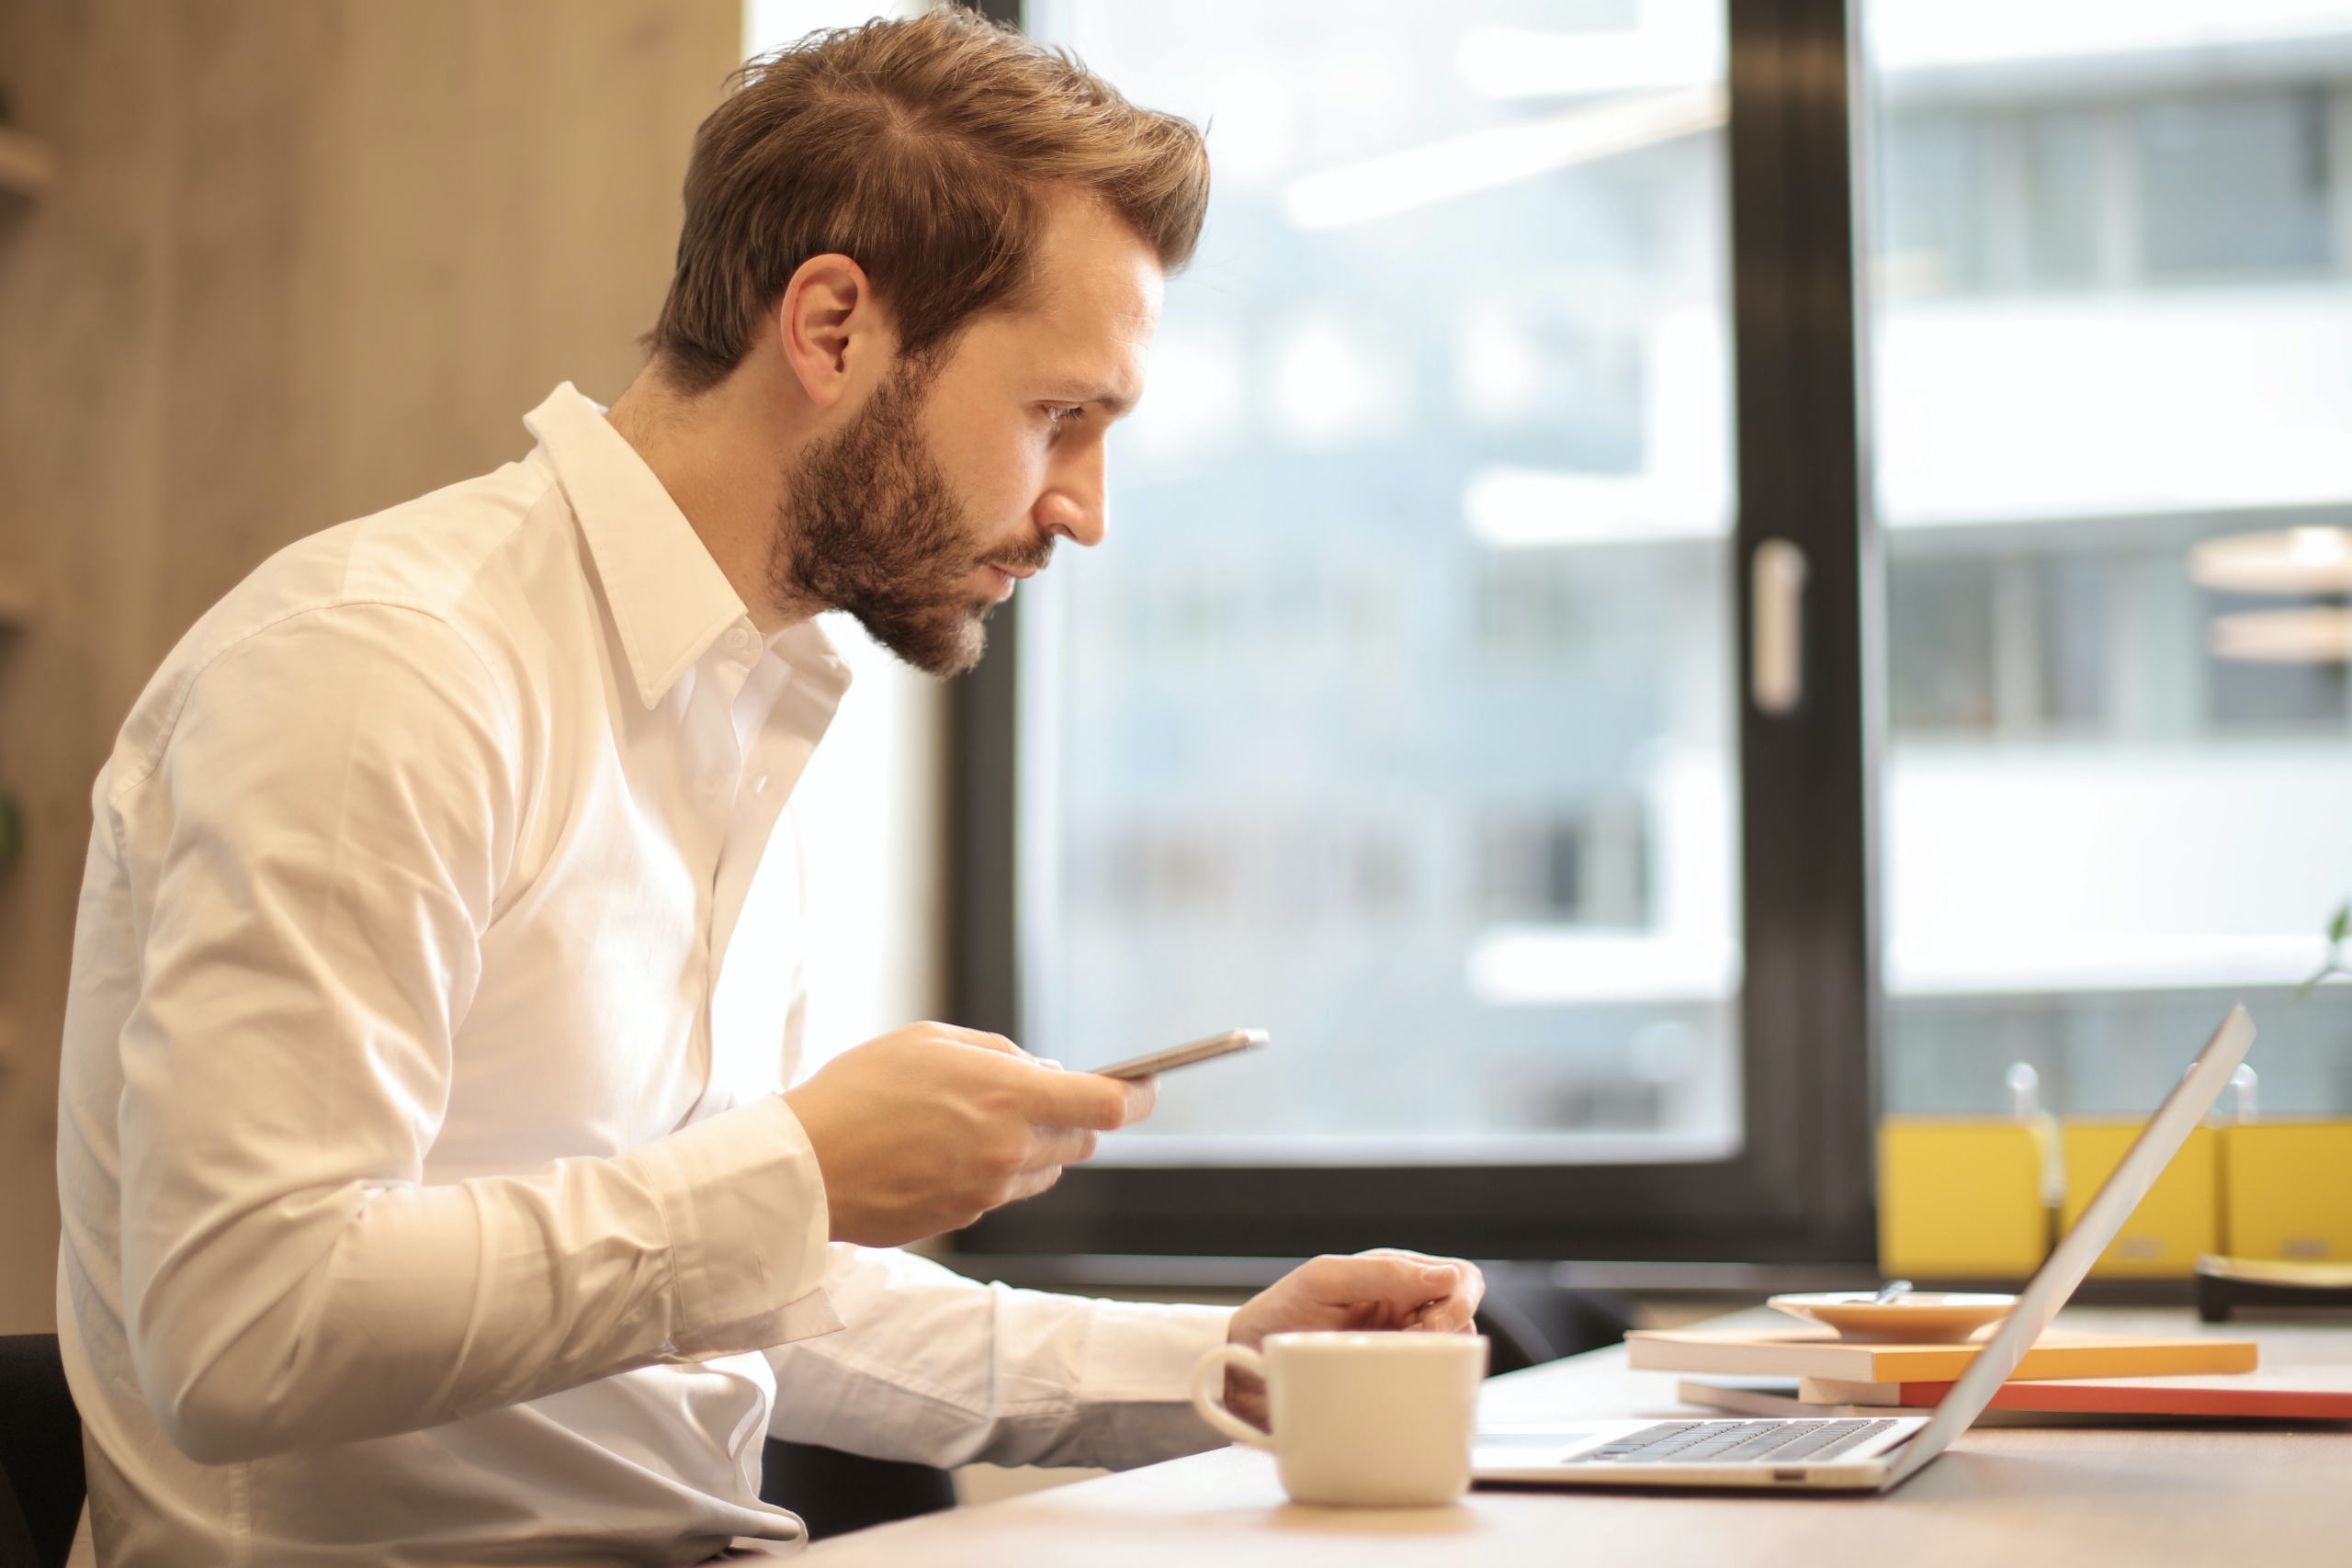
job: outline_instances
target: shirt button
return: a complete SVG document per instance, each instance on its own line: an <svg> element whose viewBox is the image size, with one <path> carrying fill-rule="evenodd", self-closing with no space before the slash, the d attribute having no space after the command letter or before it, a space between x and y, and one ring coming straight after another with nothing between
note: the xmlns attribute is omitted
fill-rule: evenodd
<svg viewBox="0 0 2352 1568"><path fill-rule="evenodd" d="M729 627L725 634L724 639L725 645L729 650L741 653L750 646L752 640L751 630L740 625Z"/></svg>

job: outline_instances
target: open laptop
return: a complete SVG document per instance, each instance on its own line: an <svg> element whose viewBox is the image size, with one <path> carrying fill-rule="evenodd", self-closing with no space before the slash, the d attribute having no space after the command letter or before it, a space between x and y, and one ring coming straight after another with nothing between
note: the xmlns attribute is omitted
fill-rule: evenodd
<svg viewBox="0 0 2352 1568"><path fill-rule="evenodd" d="M2234 1007L2070 1231L2022 1292L2012 1313L1954 1383L1932 1417L1747 1419L1726 1418L1565 1423L1558 1429L1481 1432L1476 1439L1472 1473L1477 1480L1566 1485L1743 1487L1792 1490L1889 1491L1911 1477L1974 1422L2062 1307L2226 1085L2255 1038L2254 1025L2243 1007Z"/></svg>

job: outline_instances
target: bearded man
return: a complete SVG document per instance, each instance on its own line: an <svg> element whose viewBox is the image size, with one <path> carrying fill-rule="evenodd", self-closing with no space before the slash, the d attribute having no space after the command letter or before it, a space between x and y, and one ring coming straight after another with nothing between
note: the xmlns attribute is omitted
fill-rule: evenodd
<svg viewBox="0 0 2352 1568"><path fill-rule="evenodd" d="M1209 1347L1295 1326L1466 1327L1481 1285L1470 1265L1395 1252L1316 1260L1237 1311L1092 1302L981 1285L893 1249L1036 1190L1152 1104L1153 1088L1051 1069L998 1036L921 1023L854 1048L798 1084L797 872L772 831L848 682L811 616L845 608L910 663L947 675L978 658L987 612L1065 541L1104 536L1104 430L1139 398L1164 277L1190 255L1206 203L1207 163L1193 127L1134 107L1070 61L951 12L822 37L752 68L696 136L676 276L644 373L607 414L564 385L526 418L537 447L502 470L301 541L267 562L189 631L139 700L98 782L66 1031L61 1134L62 1344L87 1437L96 1555L104 1564L690 1562L800 1539L799 1520L757 1497L765 1434L922 1461L1133 1465L1213 1444L1184 1402L1189 1370Z"/></svg>

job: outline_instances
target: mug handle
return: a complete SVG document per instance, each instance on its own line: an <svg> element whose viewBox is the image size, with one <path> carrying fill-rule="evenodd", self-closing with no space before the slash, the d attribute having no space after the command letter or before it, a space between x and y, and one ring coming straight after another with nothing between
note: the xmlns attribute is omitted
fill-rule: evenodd
<svg viewBox="0 0 2352 1568"><path fill-rule="evenodd" d="M1270 1435L1241 1420L1224 1406L1220 1399L1227 1364L1237 1364L1262 1378L1266 1374L1263 1360L1256 1351L1243 1346L1226 1344L1210 1350L1196 1366L1192 1380L1191 1394L1193 1406L1211 1426L1237 1441L1257 1448L1270 1450L1274 1446Z"/></svg>

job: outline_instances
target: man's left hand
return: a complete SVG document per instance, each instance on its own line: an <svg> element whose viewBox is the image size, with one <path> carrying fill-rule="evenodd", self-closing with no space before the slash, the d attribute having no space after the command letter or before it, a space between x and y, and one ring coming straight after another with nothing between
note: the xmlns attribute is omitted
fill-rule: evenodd
<svg viewBox="0 0 2352 1568"><path fill-rule="evenodd" d="M1269 1334L1310 1330L1389 1330L1453 1333L1473 1332L1473 1318L1483 1294L1483 1278L1476 1266L1466 1261L1386 1248L1349 1256L1323 1256L1302 1265L1237 1310L1228 1328L1228 1342L1256 1349ZM1262 1428L1268 1425L1263 1382L1238 1369L1228 1369L1225 1401L1235 1415Z"/></svg>

